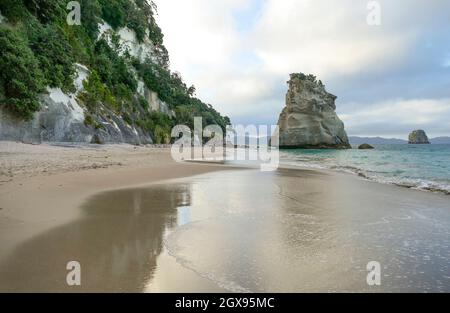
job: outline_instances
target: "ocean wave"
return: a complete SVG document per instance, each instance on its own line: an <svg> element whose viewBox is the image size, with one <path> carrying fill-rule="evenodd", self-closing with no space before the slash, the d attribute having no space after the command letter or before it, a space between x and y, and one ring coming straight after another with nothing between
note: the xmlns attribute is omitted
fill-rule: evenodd
<svg viewBox="0 0 450 313"><path fill-rule="evenodd" d="M413 178L408 178L391 176L387 176L387 174L396 174L404 173L404 170L397 170L393 173L392 172L370 171L355 166L328 164L324 163L320 164L308 161L304 162L300 162L291 160L281 162L282 165L295 166L305 168L314 169L331 170L356 175L362 178L379 183L393 185L407 188L417 190L441 193L446 195L450 195L450 183L440 182L429 180ZM386 173L386 177L382 175Z"/></svg>
<svg viewBox="0 0 450 313"><path fill-rule="evenodd" d="M408 179L410 180L403 179L403 181L393 182L391 183L402 187L405 187L418 190L419 190L435 192L443 193L447 195L450 195L450 185L447 184L430 181L422 180L416 180Z"/></svg>

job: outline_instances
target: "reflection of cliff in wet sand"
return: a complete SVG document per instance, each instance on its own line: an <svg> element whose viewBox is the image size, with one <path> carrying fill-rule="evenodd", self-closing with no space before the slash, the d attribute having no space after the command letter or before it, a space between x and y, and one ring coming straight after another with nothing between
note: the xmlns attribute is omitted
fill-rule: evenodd
<svg viewBox="0 0 450 313"><path fill-rule="evenodd" d="M147 188L106 192L93 197L83 207L83 217L76 221L46 232L19 246L10 258L0 265L0 290L5 291L133 291L142 291L146 281L151 277L156 265L156 258L161 252L164 231L176 225L177 213L176 207L190 204L189 185L176 185L169 188ZM69 288L63 278L66 274L65 264L72 259L80 262L82 271L82 286L77 289Z"/></svg>
<svg viewBox="0 0 450 313"><path fill-rule="evenodd" d="M158 181L190 176L223 169L223 165L175 163L170 155L170 149L140 146L116 145L98 146L60 146L46 145L32 146L0 141L0 162L7 170L0 171L0 291L43 291L58 290L74 292L79 291L143 291L154 272L157 256L163 248L161 242L165 231L177 223L177 205L188 204L190 200L188 189L183 189L185 184L159 189L134 189L130 191L116 191L122 188L147 186ZM82 286L69 288L66 283L67 263L74 260L81 262ZM188 288L199 279L189 271L175 271L182 280L177 286ZM166 258L162 262L166 268L178 266ZM214 285L200 282L210 290L214 290ZM178 220L184 220L189 216L183 213ZM111 193L101 194L110 190L116 190ZM162 286L153 285L153 290Z"/></svg>

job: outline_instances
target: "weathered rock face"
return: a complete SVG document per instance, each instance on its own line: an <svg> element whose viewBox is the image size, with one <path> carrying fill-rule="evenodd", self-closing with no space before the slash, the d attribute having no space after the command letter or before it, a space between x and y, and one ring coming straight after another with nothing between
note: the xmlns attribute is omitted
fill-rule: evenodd
<svg viewBox="0 0 450 313"><path fill-rule="evenodd" d="M424 130L414 130L409 136L409 144L430 144L430 142Z"/></svg>
<svg viewBox="0 0 450 313"><path fill-rule="evenodd" d="M148 131L144 131L133 122L135 115L142 112L129 112L129 116L132 123L126 121L106 106L102 105L96 114L88 114L83 106L79 104L77 97L78 93L83 90L83 82L90 74L89 69L80 64L76 64L77 76L74 82L77 91L72 94L64 93L60 88L48 88L47 93L40 96L41 109L35 113L33 119L27 122L14 118L0 108L0 140L9 140L37 144L43 142L70 142L150 144L154 143ZM118 31L120 46L120 55L128 53L142 61L149 58L154 62L161 63L152 43L147 37L143 43L139 43L133 31L125 28ZM175 113L171 110L167 104L159 99L157 94L145 87L144 82L139 81L137 93L146 99L149 104L149 110L159 112L174 117ZM104 35L111 46L111 37L114 33L108 24L104 23L99 25L100 33L99 37ZM0 14L0 23L3 18Z"/></svg>
<svg viewBox="0 0 450 313"><path fill-rule="evenodd" d="M141 112L127 112L130 119L126 120L105 105L100 104L96 114L90 114L76 98L83 89L83 81L89 76L90 72L88 68L80 64L76 64L77 76L74 81L76 91L72 94L65 93L59 88L47 88L47 93L41 95L39 99L41 106L40 110L35 113L31 121L24 121L13 117L0 107L0 140L9 140L37 144L43 142L72 142L149 144L153 143L150 133L140 128L136 122L140 113L144 115L143 108L137 108ZM103 36L112 47L112 35L118 35L119 41L119 55L129 54L140 60L141 62L148 59L155 63L162 64L162 57L157 53L153 44L147 35L142 43L138 41L134 32L126 27L115 32L107 23L103 22L99 26L99 38ZM158 94L148 89L143 82L139 81L137 93L146 99L149 104L148 111L160 112L175 118L175 113L170 109L168 104L158 99ZM4 22L4 17L0 14L0 23Z"/></svg>
<svg viewBox="0 0 450 313"><path fill-rule="evenodd" d="M169 105L163 101L159 99L158 95L157 93L153 91L148 89L142 81L138 81L138 94L139 94L145 98L145 99L149 104L151 111L160 112L165 114L171 117L175 117L175 112L169 108Z"/></svg>
<svg viewBox="0 0 450 313"><path fill-rule="evenodd" d="M48 88L47 93L40 96L41 109L35 113L33 119L27 122L14 118L0 108L0 140L4 140L21 141L27 143L38 144L42 142L53 142L118 143L143 144L149 144L153 142L151 136L135 125L130 125L114 112L105 106L102 107L98 114L90 116L91 121L87 124L85 109L79 105L75 94L67 94L58 88ZM77 77L74 82L78 93L82 88L82 82L88 75L88 69L80 65L77 65ZM130 115L131 119L134 117Z"/></svg>
<svg viewBox="0 0 450 313"><path fill-rule="evenodd" d="M89 125L85 122L85 115L84 111L78 104L74 96L65 94L59 89L49 89L49 94L41 96L41 110L35 113L34 118L27 122L13 118L7 113L0 109L0 140L5 140L20 141L26 143L38 144L42 142L72 142L119 143L142 144L152 143L152 138L137 127L129 125L120 117L110 110L105 107L100 114L91 117L93 122Z"/></svg>
<svg viewBox="0 0 450 313"><path fill-rule="evenodd" d="M286 96L286 105L281 114L278 122L280 134L279 141L280 148L335 148L344 149L351 148L343 123L338 117L335 111L335 101L337 97L327 92L323 84L311 75L307 76L303 74L291 74L289 85L289 89Z"/></svg>
<svg viewBox="0 0 450 313"><path fill-rule="evenodd" d="M98 38L104 38L108 42L110 46L113 46L112 39L114 35L118 35L119 47L119 53L122 57L126 53L128 53L142 62L149 58L152 62L161 64L163 62L160 57L156 52L155 46L152 42L148 37L148 29L147 31L147 35L144 39L143 42L139 42L136 36L135 32L127 27L122 28L116 31L113 30L111 26L107 23L103 21L103 22L99 24L99 33Z"/></svg>

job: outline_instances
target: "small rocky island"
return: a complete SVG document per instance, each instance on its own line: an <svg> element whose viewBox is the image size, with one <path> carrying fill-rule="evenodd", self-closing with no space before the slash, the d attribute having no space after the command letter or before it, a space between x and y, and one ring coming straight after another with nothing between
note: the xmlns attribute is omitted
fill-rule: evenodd
<svg viewBox="0 0 450 313"><path fill-rule="evenodd" d="M366 143L359 145L358 149L361 150L367 150L376 149L373 146Z"/></svg>
<svg viewBox="0 0 450 313"><path fill-rule="evenodd" d="M409 134L409 144L430 144L430 142L424 130L415 130Z"/></svg>
<svg viewBox="0 0 450 313"><path fill-rule="evenodd" d="M351 148L343 123L336 114L335 100L338 98L325 90L325 86L312 75L307 75L300 73L290 74L289 89L286 96L286 105L279 117L279 148L286 148L349 149Z"/></svg>

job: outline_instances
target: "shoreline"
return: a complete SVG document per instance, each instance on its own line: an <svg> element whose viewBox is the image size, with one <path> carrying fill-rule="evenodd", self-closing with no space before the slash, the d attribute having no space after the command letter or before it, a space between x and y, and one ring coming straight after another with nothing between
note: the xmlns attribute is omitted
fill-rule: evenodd
<svg viewBox="0 0 450 313"><path fill-rule="evenodd" d="M108 145L74 145L61 143L51 144L31 145L13 142L0 142L0 165L5 168L0 173L0 226L33 222L41 223L61 219L61 223L68 218L66 211L68 206L77 207L90 196L107 191L137 187L179 178L186 178L215 171L239 169L252 169L252 167L214 162L204 162L188 161L181 163L171 160L170 147L148 146L135 146L126 144ZM344 175L356 180L395 187L416 192L445 197L449 195L441 191L419 189L403 185L378 181L357 173L338 169L320 168L289 164L280 164L281 171L287 169L316 172L332 175ZM50 198L57 206L65 209L45 208ZM69 220L77 215L72 207ZM12 163L11 158L16 159L20 158ZM0 257L2 248L0 244Z"/></svg>
<svg viewBox="0 0 450 313"><path fill-rule="evenodd" d="M180 183L190 185L203 184L202 189L214 188L206 196L216 193L223 201L203 204L197 223L174 228L175 232L160 252L154 282L139 290L153 292L190 291L190 283L195 282L194 291L224 291L222 286L229 286L229 282L211 277L189 259L179 258L177 241L187 245L186 236L180 234L194 230L196 225L211 221L229 230L222 235L229 236L242 230L220 220L210 219L209 214L223 216L220 212L202 214L214 207L219 208L229 200L228 195L246 197L247 206L241 209L253 211L252 216L259 216L258 208L264 206L269 215L284 206L290 211L297 207L300 212L292 211L289 216L308 217L311 209L323 212L314 219L334 213L326 219L327 223L342 215L351 218L360 214L358 209L373 210L373 220L364 221L370 228L386 224L384 214L390 223L402 221L404 213L419 224L425 216L428 224L436 218L430 213L435 207L445 224L449 220L446 211L448 195L420 191L371 181L353 174L333 170L292 167L282 167L275 172L263 173L257 169L238 166L193 162L177 163L171 159L170 150L166 148L136 147L127 145L74 148L47 146L32 146L12 144L17 148L15 152L0 151L0 161L6 165L10 159L14 175L11 181L0 184L0 277L10 277L21 270L9 270L16 259L22 259L21 263L33 262L30 251L48 249L65 245L64 236L57 234L61 229L65 235L73 233L97 235L90 227L92 221L86 218L86 206L97 198L103 199L100 204L109 203L107 199L116 194L127 194L136 190L171 188ZM311 224L301 224L308 232L307 236L321 236L324 230L312 228L315 222ZM31 156L36 163L42 162L41 157L47 158L46 165L41 168L23 166ZM98 245L104 240L109 246L124 239L116 234L111 234L112 238L99 238ZM312 289L298 289L306 291L323 291L311 281ZM132 198L125 196L121 203L133 204ZM227 218L235 219L234 208L227 207L232 213ZM227 193L221 194L221 184L225 182ZM375 203L379 201L388 201L380 209ZM259 184L260 191L253 190L253 184ZM177 286L180 276L186 281ZM279 191L271 190L275 182ZM34 155L25 154L30 150L36 151ZM271 197L264 201L260 200L271 193ZM88 240L80 248L91 245ZM300 271L306 276L308 267ZM161 197L161 191L157 191L154 196ZM169 199L162 196L160 204ZM176 196L178 191L174 190L170 197ZM200 238L208 239L208 234L203 234ZM300 288L293 281L292 288ZM88 291L102 291L98 287ZM135 290L130 287L122 286L127 290ZM118 204L113 201L109 205L113 206ZM16 291L27 291L17 287ZM55 155L46 154L51 150ZM335 269L327 265L327 270ZM305 250L307 254L315 251ZM53 164L53 170L47 168Z"/></svg>
<svg viewBox="0 0 450 313"><path fill-rule="evenodd" d="M443 189L436 188L430 187L418 187L412 184L407 184L397 183L389 181L383 181L369 176L363 173L361 169L356 168L350 169L345 169L345 167L339 168L329 168L317 166L318 167L304 165L282 164L281 163L280 168L287 168L295 170L298 169L303 170L307 170L346 175L350 175L351 177L365 181L383 185L399 187L404 189L417 191L420 192L446 196L450 196L450 191Z"/></svg>

